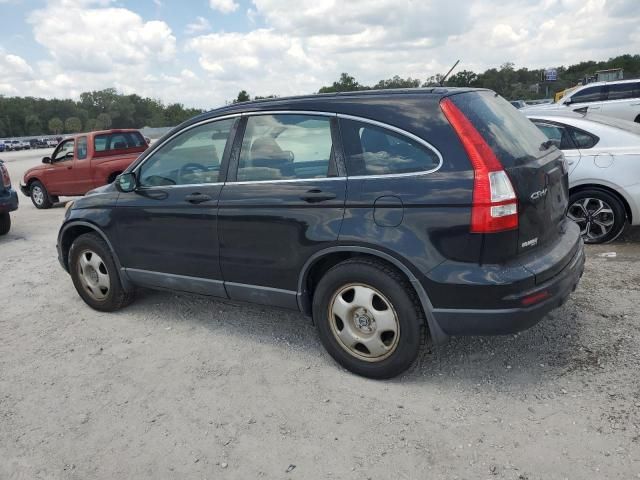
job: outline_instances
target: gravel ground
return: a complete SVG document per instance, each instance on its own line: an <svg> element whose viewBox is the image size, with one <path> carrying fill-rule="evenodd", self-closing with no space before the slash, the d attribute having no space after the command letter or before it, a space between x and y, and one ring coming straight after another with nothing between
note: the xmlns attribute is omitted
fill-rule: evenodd
<svg viewBox="0 0 640 480"><path fill-rule="evenodd" d="M417 366L401 378L383 382L359 378L338 367L322 349L311 322L297 313L181 295L143 290L135 304L113 315L92 311L79 299L67 274L58 265L55 252L56 233L63 216L63 207L38 212L22 194L12 231L0 241L0 478L16 479L239 479L260 478L387 479L392 478L623 479L640 478L640 313L640 229L631 229L615 244L587 248L587 268L581 284L568 303L529 331L505 337L463 338L424 353ZM16 186L23 172L48 151L3 154ZM616 252L616 258L599 256L607 252Z"/></svg>

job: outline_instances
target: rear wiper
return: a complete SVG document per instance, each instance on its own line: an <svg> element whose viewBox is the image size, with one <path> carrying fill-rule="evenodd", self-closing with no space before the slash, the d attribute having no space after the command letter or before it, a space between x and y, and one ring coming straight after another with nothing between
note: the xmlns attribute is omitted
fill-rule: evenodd
<svg viewBox="0 0 640 480"><path fill-rule="evenodd" d="M555 146L555 144L553 140L549 139L549 140L542 142L539 147L541 151L546 150L552 147L553 146Z"/></svg>

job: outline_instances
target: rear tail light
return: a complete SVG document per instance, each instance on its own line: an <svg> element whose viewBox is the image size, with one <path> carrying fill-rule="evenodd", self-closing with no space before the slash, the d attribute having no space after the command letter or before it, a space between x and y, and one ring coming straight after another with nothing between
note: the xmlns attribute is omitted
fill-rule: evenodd
<svg viewBox="0 0 640 480"><path fill-rule="evenodd" d="M8 188L11 187L11 182L10 177L8 171L4 165L5 164L0 164L0 175L2 176L2 180L4 187Z"/></svg>
<svg viewBox="0 0 640 480"><path fill-rule="evenodd" d="M449 98L445 98L440 104L442 110L463 144L474 170L474 180L473 199L471 219L471 233L494 233L518 228L518 217L517 198L511 182L502 165L491 148L464 114Z"/></svg>

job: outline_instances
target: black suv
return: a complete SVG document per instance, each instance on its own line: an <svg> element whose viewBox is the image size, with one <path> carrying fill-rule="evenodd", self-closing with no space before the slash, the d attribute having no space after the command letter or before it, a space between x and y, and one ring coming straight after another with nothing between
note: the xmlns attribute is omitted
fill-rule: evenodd
<svg viewBox="0 0 640 480"><path fill-rule="evenodd" d="M10 231L11 223L10 212L15 211L18 207L18 199L17 192L12 187L9 173L3 161L0 159L0 235L5 235Z"/></svg>
<svg viewBox="0 0 640 480"><path fill-rule="evenodd" d="M585 259L578 226L565 218L568 194L567 168L563 156L532 123L496 93L486 90L437 88L321 95L236 104L196 117L173 130L137 159L112 185L102 187L76 202L67 212L58 237L58 255L81 297L93 308L110 312L129 304L136 286L196 293L299 310L313 317L324 346L339 363L358 374L378 378L392 377L409 367L427 338L438 344L452 335L501 334L528 328L565 301L582 274Z"/></svg>

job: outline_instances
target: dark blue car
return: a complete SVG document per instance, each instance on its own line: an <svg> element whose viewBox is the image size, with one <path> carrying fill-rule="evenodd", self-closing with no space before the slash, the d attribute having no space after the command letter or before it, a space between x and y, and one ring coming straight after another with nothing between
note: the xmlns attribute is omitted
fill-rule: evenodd
<svg viewBox="0 0 640 480"><path fill-rule="evenodd" d="M7 169L2 160L0 160L0 236L9 232L11 224L10 213L18 208L18 198L17 193L11 186L11 180Z"/></svg>

